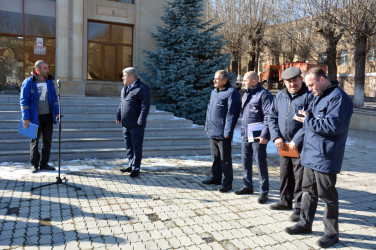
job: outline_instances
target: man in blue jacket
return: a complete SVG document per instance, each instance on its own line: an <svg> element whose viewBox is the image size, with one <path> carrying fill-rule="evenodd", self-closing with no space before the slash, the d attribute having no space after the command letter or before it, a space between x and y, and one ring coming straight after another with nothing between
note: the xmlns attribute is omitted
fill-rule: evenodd
<svg viewBox="0 0 376 250"><path fill-rule="evenodd" d="M341 169L350 120L353 112L353 103L351 99L338 85L337 81L330 82L322 69L318 68L312 68L306 73L305 80L309 89L315 96L314 100L307 111L299 111L304 117L295 117L294 119L303 123L305 135L302 156L302 164L304 167L304 171L302 187L303 193L301 208L300 220L296 225L286 228L286 232L290 234L304 234L312 232L312 226L319 197L325 202L325 210L323 218L324 228L324 234L317 242L320 247L325 248L329 247L339 242L338 219L338 194L335 187L337 175Z"/></svg>
<svg viewBox="0 0 376 250"><path fill-rule="evenodd" d="M220 185L222 182L222 172L224 175L223 185L219 189L220 192L227 192L232 189L233 173L231 151L231 143L235 126L239 117L241 104L239 91L229 84L229 78L228 73L224 70L220 70L215 73L214 81L213 79L215 89L212 91L207 111L205 127L206 134L210 137L211 147L211 151L213 159L212 172L212 177L209 178L203 181L204 184L215 184Z"/></svg>
<svg viewBox="0 0 376 250"><path fill-rule="evenodd" d="M253 192L252 172L253 154L255 154L255 159L258 167L260 188L260 195L257 201L261 204L267 202L269 189L268 167L267 162L266 146L270 138L270 135L268 125L268 114L273 98L272 94L267 90L262 87L262 83L259 82L259 78L256 72L250 71L244 75L243 85L246 90L242 98L242 124L241 128L242 144L242 155L243 179L244 187L241 189L234 192L238 195L247 194L252 194ZM248 125L253 123L261 123L262 127L261 134L250 141L247 139L253 137L248 137Z"/></svg>
<svg viewBox="0 0 376 250"><path fill-rule="evenodd" d="M306 109L314 96L309 91L302 79L300 69L296 67L291 67L283 71L282 76L286 88L277 93L270 111L269 112L269 128L271 135L271 139L278 148L284 148L286 141L290 142L290 148L301 151L303 144L304 135L301 123L294 120L294 116L299 110ZM280 200L269 207L273 210L291 210L293 201L295 199L295 204L293 212L290 216L290 220L295 222L299 220L302 192L301 187L303 176L303 167L299 158L280 156Z"/></svg>
<svg viewBox="0 0 376 250"><path fill-rule="evenodd" d="M128 161L129 159L128 167L120 170L122 172L130 172L130 177L135 178L133 177L139 176L142 156L142 149L144 136L144 132L150 107L150 91L149 87L138 79L136 70L132 67L128 67L123 70L123 80L124 86L121 92L121 98L119 108L117 114L116 123L120 124L121 122L123 129L123 135Z"/></svg>
<svg viewBox="0 0 376 250"><path fill-rule="evenodd" d="M58 101L54 84L54 77L48 74L49 72L48 64L42 60L38 60L34 65L35 70L30 77L24 80L21 87L20 100L21 109L22 113L23 125L26 129L28 127L30 122L38 125L37 139L31 139L30 146L30 150L31 172L34 173L39 169L52 171L56 169L48 165L52 140L53 126L54 122L56 125L59 112ZM41 134L43 138L41 152L42 156L41 158L38 149L38 145Z"/></svg>

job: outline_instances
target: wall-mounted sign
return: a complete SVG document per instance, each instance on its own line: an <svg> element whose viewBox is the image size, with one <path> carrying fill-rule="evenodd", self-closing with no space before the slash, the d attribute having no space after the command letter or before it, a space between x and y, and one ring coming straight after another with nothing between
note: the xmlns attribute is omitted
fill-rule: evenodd
<svg viewBox="0 0 376 250"><path fill-rule="evenodd" d="M43 38L36 38L36 46L43 46Z"/></svg>
<svg viewBox="0 0 376 250"><path fill-rule="evenodd" d="M34 46L34 54L37 55L46 55L46 47L44 46Z"/></svg>

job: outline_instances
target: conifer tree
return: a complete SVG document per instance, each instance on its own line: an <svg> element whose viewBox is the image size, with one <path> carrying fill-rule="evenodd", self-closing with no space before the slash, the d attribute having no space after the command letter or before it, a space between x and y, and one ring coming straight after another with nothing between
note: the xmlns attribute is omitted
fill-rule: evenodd
<svg viewBox="0 0 376 250"><path fill-rule="evenodd" d="M162 18L164 25L161 27L157 27L157 32L151 34L156 46L156 52L146 51L148 59L144 63L148 71L141 74L144 81L148 83L152 90L152 94L156 97L158 108L167 111L173 112L177 116L192 120L197 124L203 124L205 120L205 116L208 103L213 86L213 81L214 73L218 70L228 68L230 61L230 55L221 53L225 43L222 36L216 36L216 31L221 25L212 25L210 21L205 23L202 19L203 5L203 0L174 0L166 4Z"/></svg>

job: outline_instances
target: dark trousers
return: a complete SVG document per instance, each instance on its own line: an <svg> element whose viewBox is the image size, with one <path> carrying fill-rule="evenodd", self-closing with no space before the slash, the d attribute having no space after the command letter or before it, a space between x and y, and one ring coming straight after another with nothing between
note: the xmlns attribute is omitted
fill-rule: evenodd
<svg viewBox="0 0 376 250"><path fill-rule="evenodd" d="M279 203L285 206L291 206L295 199L295 204L294 211L298 212L300 211L302 195L302 185L304 168L301 164L300 158L295 158L280 156L280 201Z"/></svg>
<svg viewBox="0 0 376 250"><path fill-rule="evenodd" d="M231 139L226 138L224 139L215 139L211 138L210 143L211 141L211 153L213 158L212 173L214 180L222 180L222 173L224 174L224 178L223 183L224 186L232 185L233 177L232 159L231 154Z"/></svg>
<svg viewBox="0 0 376 250"><path fill-rule="evenodd" d="M244 186L249 188L253 188L252 176L253 154L255 155L255 158L258 169L259 174L260 194L268 194L269 190L269 186L268 167L266 157L267 157L266 148L266 144L259 144L258 142L254 142L248 143L250 142L242 140L242 156L243 174L243 178Z"/></svg>
<svg viewBox="0 0 376 250"><path fill-rule="evenodd" d="M126 154L129 161L128 166L133 168L134 169L140 169L141 162L142 156L142 151L144 135L144 131L145 127L143 126L135 126L137 127L127 128L123 127L123 136L126 149Z"/></svg>
<svg viewBox="0 0 376 250"><path fill-rule="evenodd" d="M301 209L300 218L299 224L305 227L311 227L314 219L317 206L318 202L318 198L322 199L325 203L325 210L323 219L324 227L324 234L332 236L333 235L338 235L338 215L339 211L338 194L336 188L335 189L337 174L327 174L316 171L306 167L304 167L304 171L302 187L303 193L301 205Z"/></svg>
<svg viewBox="0 0 376 250"><path fill-rule="evenodd" d="M30 146L30 158L31 164L37 167L40 165L42 167L49 163L51 144L52 140L53 126L53 120L51 114L44 114L46 115L42 115L38 116L39 125L36 139L31 139ZM39 140L42 135L42 146L41 151L42 157L40 157L40 154L38 148Z"/></svg>

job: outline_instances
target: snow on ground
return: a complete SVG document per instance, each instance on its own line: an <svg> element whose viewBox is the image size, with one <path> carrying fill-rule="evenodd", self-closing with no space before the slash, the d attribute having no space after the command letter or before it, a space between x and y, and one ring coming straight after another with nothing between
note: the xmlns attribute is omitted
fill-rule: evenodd
<svg viewBox="0 0 376 250"><path fill-rule="evenodd" d="M238 126L237 126L234 131L233 140L235 142L241 143L242 142L241 131L240 127ZM269 142L267 145L267 154L278 154L278 151L274 143L273 142Z"/></svg>
<svg viewBox="0 0 376 250"><path fill-rule="evenodd" d="M146 170L159 170L179 167L183 167L209 165L212 160L210 155L204 156L189 156L169 157L161 158L163 157L147 158L143 159L143 168ZM99 171L106 171L114 169L118 169L124 166L127 160L123 159L102 160L94 159L86 159L82 160L76 159L78 160L62 161L61 164L61 173L62 175L91 169ZM27 161L23 163L19 162L2 162L0 165L0 179L21 179L25 176L31 175L30 169L30 165ZM357 145L362 145L362 139L360 139L349 136L346 143L347 150L350 150ZM278 152L274 143L269 142L267 146L267 152L269 156L273 155L278 156ZM39 172L32 174L38 176L56 176L58 171L37 171ZM236 127L234 135L234 141L239 142L240 138L240 129ZM58 169L57 161L49 164ZM239 154L234 154L233 157L239 157Z"/></svg>

